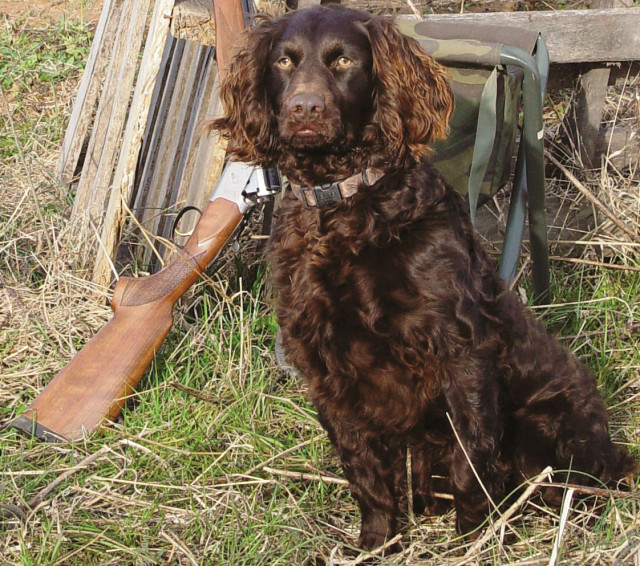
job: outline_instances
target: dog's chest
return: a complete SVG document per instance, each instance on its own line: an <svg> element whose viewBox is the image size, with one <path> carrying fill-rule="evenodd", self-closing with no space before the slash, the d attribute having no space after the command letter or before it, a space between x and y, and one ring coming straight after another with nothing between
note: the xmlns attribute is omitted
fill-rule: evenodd
<svg viewBox="0 0 640 566"><path fill-rule="evenodd" d="M355 399L377 409L375 419L382 421L393 413L404 426L414 426L413 418L421 412L414 409L416 404L426 407L439 395L440 380L431 345L432 320L418 286L411 273L406 241L393 239L373 244L362 238L350 237L334 221L332 230L325 230L326 223L310 224L294 218L282 218L288 223L275 225L276 242L271 258L275 286L278 292L277 310L288 358L308 380L310 396L314 399L340 399L351 406ZM399 403L399 390L412 390L412 404Z"/></svg>
<svg viewBox="0 0 640 566"><path fill-rule="evenodd" d="M290 215L274 228L279 242L273 247L272 264L274 271L274 283L279 295L278 303L279 319L305 347L336 350L341 358L344 352L354 351L363 359L375 358L379 352L389 352L397 341L404 348L411 348L411 341L420 341L429 324L425 320L425 301L421 298L417 283L410 272L413 266L408 249L411 244L395 237L372 242L359 230L347 229L343 222L361 226L352 217L344 219L339 215L329 218ZM370 223L366 230L376 233L380 232L380 227Z"/></svg>
<svg viewBox="0 0 640 566"><path fill-rule="evenodd" d="M391 300L398 290L411 285L398 251L399 242L395 241L372 243L360 234L345 229L341 224L342 219L338 215L335 221L323 224L308 225L297 233L303 233L303 239L291 247L294 271L289 281L291 293L303 299L306 305L321 305L327 316L333 314L342 318L353 318L368 311L385 297ZM376 231L375 226L368 228Z"/></svg>

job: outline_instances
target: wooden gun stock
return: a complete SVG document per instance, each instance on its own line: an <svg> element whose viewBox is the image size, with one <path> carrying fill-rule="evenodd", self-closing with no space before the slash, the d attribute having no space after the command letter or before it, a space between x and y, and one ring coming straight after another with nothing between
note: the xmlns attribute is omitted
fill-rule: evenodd
<svg viewBox="0 0 640 566"><path fill-rule="evenodd" d="M114 420L120 412L127 398L134 390L172 326L174 304L195 282L231 236L249 207L242 194L255 169L245 164L232 162L225 169L211 201L207 205L188 242L173 261L156 274L143 278L121 278L115 287L111 306L115 315L46 387L25 412L11 423L13 427L42 439L52 441L75 440L96 429L104 419Z"/></svg>

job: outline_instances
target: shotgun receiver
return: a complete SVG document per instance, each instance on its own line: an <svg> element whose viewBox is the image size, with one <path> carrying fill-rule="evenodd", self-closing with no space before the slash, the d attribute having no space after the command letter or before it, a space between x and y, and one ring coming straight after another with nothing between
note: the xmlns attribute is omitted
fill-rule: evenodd
<svg viewBox="0 0 640 566"><path fill-rule="evenodd" d="M202 271L215 259L222 247L232 235L247 211L258 199L268 196L277 189L265 170L240 162L230 161L225 168L213 194L188 242L173 261L156 274L143 278L121 278L115 287L111 306L115 315L46 387L22 415L16 418L10 425L22 431L48 441L76 440L96 429L105 418L112 420L118 415L128 396L134 390L172 326L174 304L198 278Z"/></svg>

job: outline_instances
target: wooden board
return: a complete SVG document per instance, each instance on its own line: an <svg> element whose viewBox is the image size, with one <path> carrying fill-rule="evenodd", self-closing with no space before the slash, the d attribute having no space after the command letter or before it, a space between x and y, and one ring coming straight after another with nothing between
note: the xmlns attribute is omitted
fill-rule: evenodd
<svg viewBox="0 0 640 566"><path fill-rule="evenodd" d="M171 214L166 217L161 234L165 239L173 239L172 228L177 213L185 206L198 206L201 211L203 202L191 200L193 196L189 194L189 185L195 163L195 157L204 118L200 111L207 101L203 96L207 86L208 78L207 74L215 70L212 66L214 55L214 48L198 46L192 71L188 80L190 96L186 102L186 111L184 115L184 121L183 138L179 145L179 155L177 155L176 166L171 186L171 192L168 196L168 204L172 207ZM209 196L210 188L203 186L199 190L199 195Z"/></svg>
<svg viewBox="0 0 640 566"><path fill-rule="evenodd" d="M195 206L202 209L208 199L222 168L225 144L221 144L216 134L208 135L204 123L220 113L217 66L215 60L215 49L194 43L169 38L177 44L165 63L166 74L158 83L155 95L156 117L149 123L147 155L142 166L134 207L134 211L147 242L158 242L153 246L147 245L139 258L146 270L153 271L169 258L172 252L161 243L172 238L178 245L185 243L179 238L173 238L172 228L177 212L185 206ZM198 215L192 214L180 225L181 231L188 232Z"/></svg>
<svg viewBox="0 0 640 566"><path fill-rule="evenodd" d="M150 125L148 155L143 164L137 189L137 194L134 203L134 211L143 229L148 232L151 240L155 239L157 227L165 205L165 196L167 189L162 180L166 170L172 168L175 156L169 153L167 143L173 134L177 121L171 117L172 102L181 69L187 41L167 37L167 43L173 43L173 48L165 64L163 82L158 81L153 97L155 101L156 115ZM160 254L150 248L146 250L143 260L144 265L149 263L151 250L160 258Z"/></svg>
<svg viewBox="0 0 640 566"><path fill-rule="evenodd" d="M204 47L196 43L179 40L186 45L179 61L171 61L177 70L174 84L167 91L167 121L156 146L157 156L157 164L153 169L148 187L144 195L144 201L137 207L142 226L152 235L170 237L169 226L177 208L182 208L186 203L176 200L176 187L180 182L185 157L189 144L188 132L194 95L197 91L196 77L199 69L201 52ZM143 260L145 264L149 264L150 256L148 253ZM159 253L163 254L163 246L159 245Z"/></svg>
<svg viewBox="0 0 640 566"><path fill-rule="evenodd" d="M120 15L118 29L105 84L100 94L100 100L79 183L72 216L81 224L91 220L100 230L104 209L104 203L108 193L119 149L137 66L137 61L143 37L149 0L126 0Z"/></svg>
<svg viewBox="0 0 640 566"><path fill-rule="evenodd" d="M615 129L606 127L601 130L601 133L596 140L595 154L599 159L605 155L608 163L619 170L628 167L636 171L640 163L640 143L638 133L634 128L627 126L616 126ZM595 165L599 166L600 162Z"/></svg>
<svg viewBox="0 0 640 566"><path fill-rule="evenodd" d="M110 193L93 274L93 281L100 285L108 285L111 278L111 259L115 253L133 189L138 159L150 109L150 103L156 82L169 29L169 19L165 16L173 8L173 0L156 0L142 58L134 92L113 180L113 189Z"/></svg>
<svg viewBox="0 0 640 566"><path fill-rule="evenodd" d="M430 15L426 17L431 21L450 23L456 22L483 23L499 26L510 26L540 31L548 45L551 63L571 63L606 62L640 60L640 8L588 10L478 13L447 15Z"/></svg>
<svg viewBox="0 0 640 566"><path fill-rule="evenodd" d="M203 73L203 88L199 111L196 120L195 141L190 157L193 162L186 170L181 190L186 190L185 200L189 204L202 209L208 200L222 171L226 152L226 140L221 139L217 132L209 132L205 126L206 121L219 116L222 112L222 105L219 95L219 77L213 49L209 53L209 57ZM183 231L194 227L184 226Z"/></svg>
<svg viewBox="0 0 640 566"><path fill-rule="evenodd" d="M59 176L62 183L70 184L77 169L82 149L89 135L89 128L102 83L108 68L109 57L113 48L123 4L123 0L107 0L104 5L97 25L92 45L78 90L76 98L61 150L59 165Z"/></svg>

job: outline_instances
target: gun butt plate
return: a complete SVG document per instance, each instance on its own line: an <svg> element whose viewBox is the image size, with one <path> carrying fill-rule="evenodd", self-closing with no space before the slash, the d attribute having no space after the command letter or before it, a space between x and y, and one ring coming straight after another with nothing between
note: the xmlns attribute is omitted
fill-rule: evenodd
<svg viewBox="0 0 640 566"><path fill-rule="evenodd" d="M48 442L64 442L69 440L69 439L57 433L36 421L27 414L23 414L13 420L10 424L10 426L29 436L35 436L37 439Z"/></svg>

